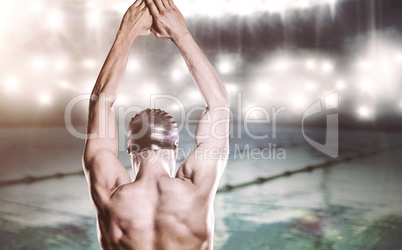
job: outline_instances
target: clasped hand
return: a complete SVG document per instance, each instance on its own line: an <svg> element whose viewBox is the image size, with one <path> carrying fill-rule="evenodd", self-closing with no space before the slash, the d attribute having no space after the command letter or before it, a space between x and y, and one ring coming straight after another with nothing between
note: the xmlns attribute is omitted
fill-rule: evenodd
<svg viewBox="0 0 402 250"><path fill-rule="evenodd" d="M164 39L168 39L173 41L189 33L184 17L174 4L173 0L137 0L130 7L125 14L123 18L120 30L128 34L130 38L134 39L140 36L147 36L152 32L157 38Z"/></svg>

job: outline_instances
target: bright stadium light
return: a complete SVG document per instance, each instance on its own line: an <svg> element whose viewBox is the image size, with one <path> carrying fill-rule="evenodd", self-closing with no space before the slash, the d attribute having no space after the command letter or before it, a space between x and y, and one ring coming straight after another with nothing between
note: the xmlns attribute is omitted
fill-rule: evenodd
<svg viewBox="0 0 402 250"><path fill-rule="evenodd" d="M15 7L16 1L0 1L0 15L1 13L0 20L2 21L7 20L8 16L13 13L11 11L17 7Z"/></svg>
<svg viewBox="0 0 402 250"><path fill-rule="evenodd" d="M247 15L251 15L257 12L284 13L288 10L293 9L304 9L318 5L328 4L333 11L337 0L264 0L254 0L250 1L238 0L223 1L205 0L194 0L190 1L186 0L176 0L176 4L185 16L192 16L196 15L217 17L218 16L222 16L226 14Z"/></svg>
<svg viewBox="0 0 402 250"><path fill-rule="evenodd" d="M358 67L363 70L368 70L372 68L372 66L370 62L366 60L362 60L358 63Z"/></svg>
<svg viewBox="0 0 402 250"><path fill-rule="evenodd" d="M61 70L65 70L67 65L66 61L64 59L60 59L56 61L55 64L56 69Z"/></svg>
<svg viewBox="0 0 402 250"><path fill-rule="evenodd" d="M225 84L225 86L228 92L229 92L233 93L238 91L238 86L236 84L232 83L229 83Z"/></svg>
<svg viewBox="0 0 402 250"><path fill-rule="evenodd" d="M274 63L274 68L277 70L281 71L286 70L289 66L290 63L289 62L287 59L280 59Z"/></svg>
<svg viewBox="0 0 402 250"><path fill-rule="evenodd" d="M222 13L227 5L228 4L224 1L208 0L204 0L200 1L194 1L194 8L196 9L202 13L208 13L209 16L216 17L222 15ZM213 8L210 7L213 6Z"/></svg>
<svg viewBox="0 0 402 250"><path fill-rule="evenodd" d="M42 2L38 1L32 1L30 5L31 5L31 10L34 12L38 12L42 11L43 7L43 6Z"/></svg>
<svg viewBox="0 0 402 250"><path fill-rule="evenodd" d="M59 84L62 88L69 88L70 86L70 84L66 81L60 81Z"/></svg>
<svg viewBox="0 0 402 250"><path fill-rule="evenodd" d="M338 90L342 90L345 89L346 85L344 81L340 80L338 80L336 84L336 86Z"/></svg>
<svg viewBox="0 0 402 250"><path fill-rule="evenodd" d="M296 108L304 108L306 103L306 99L303 97L299 95L298 96L294 96L293 99L293 103Z"/></svg>
<svg viewBox="0 0 402 250"><path fill-rule="evenodd" d="M322 66L322 69L324 73L329 73L333 71L334 67L332 63L328 61L325 61Z"/></svg>
<svg viewBox="0 0 402 250"><path fill-rule="evenodd" d="M305 65L306 69L310 70L314 70L316 68L316 64L314 60L310 59L306 61Z"/></svg>
<svg viewBox="0 0 402 250"><path fill-rule="evenodd" d="M268 0L266 3L266 9L270 12L282 12L284 11L287 4L287 1L286 1Z"/></svg>
<svg viewBox="0 0 402 250"><path fill-rule="evenodd" d="M395 58L396 62L401 63L402 63L402 54L398 53L399 54L395 55Z"/></svg>
<svg viewBox="0 0 402 250"><path fill-rule="evenodd" d="M98 6L96 2L94 1L88 1L87 3L86 1L86 6L91 9L96 9Z"/></svg>
<svg viewBox="0 0 402 250"><path fill-rule="evenodd" d="M177 80L181 78L182 78L183 74L180 70L176 69L174 69L171 74L171 76L173 80Z"/></svg>
<svg viewBox="0 0 402 250"><path fill-rule="evenodd" d="M182 57L176 57L171 65L171 69L170 76L176 85L177 84L181 83L180 81L176 81L183 78L187 75L188 69L186 64Z"/></svg>
<svg viewBox="0 0 402 250"><path fill-rule="evenodd" d="M18 79L12 76L11 76L7 78L6 78L4 82L5 88L8 91L14 91L18 90L19 86L19 82Z"/></svg>
<svg viewBox="0 0 402 250"><path fill-rule="evenodd" d="M373 111L366 106L360 106L357 110L358 115L362 118L364 119L368 119L372 117L373 113Z"/></svg>
<svg viewBox="0 0 402 250"><path fill-rule="evenodd" d="M111 7L120 14L122 14L126 12L130 5L127 4L127 3L116 1L116 3L114 3Z"/></svg>
<svg viewBox="0 0 402 250"><path fill-rule="evenodd" d="M38 70L42 70L46 68L46 64L47 64L45 60L41 57L37 57L33 62L32 65L34 68L34 69Z"/></svg>
<svg viewBox="0 0 402 250"><path fill-rule="evenodd" d="M296 2L296 6L303 9L307 8L311 6L311 3L307 0L300 0Z"/></svg>
<svg viewBox="0 0 402 250"><path fill-rule="evenodd" d="M52 99L50 95L49 94L49 93L44 92L40 94L39 93L38 98L39 102L43 105L49 105L51 103Z"/></svg>
<svg viewBox="0 0 402 250"><path fill-rule="evenodd" d="M126 105L128 104L128 100L127 96L121 95L119 94L117 97L116 102L115 100L115 105Z"/></svg>
<svg viewBox="0 0 402 250"><path fill-rule="evenodd" d="M339 94L335 93L328 95L325 98L325 106L327 110L335 108L335 109L339 107Z"/></svg>
<svg viewBox="0 0 402 250"><path fill-rule="evenodd" d="M186 17L191 17L195 15L196 13L193 3L187 0L176 0L175 3L176 6L181 10L182 14Z"/></svg>
<svg viewBox="0 0 402 250"><path fill-rule="evenodd" d="M48 24L51 28L56 29L60 29L63 22L63 16L60 11L54 10L49 14L48 19Z"/></svg>
<svg viewBox="0 0 402 250"><path fill-rule="evenodd" d="M83 64L86 68L91 69L93 69L94 68L96 64L95 60L91 59L88 59L84 60Z"/></svg>
<svg viewBox="0 0 402 250"><path fill-rule="evenodd" d="M225 74L227 74L231 72L233 68L233 66L227 61L223 61L225 62L221 62L218 66L218 70L219 68L220 73Z"/></svg>
<svg viewBox="0 0 402 250"><path fill-rule="evenodd" d="M260 2L256 1L252 1L236 0L232 0L232 4L230 5L231 9L230 11L237 15L244 16L252 14L260 7ZM226 6L222 4L223 8L227 8L228 7L226 3ZM221 12L221 14L226 10L224 9Z"/></svg>
<svg viewBox="0 0 402 250"><path fill-rule="evenodd" d="M127 69L132 72L138 71L140 69L140 65L138 61L134 60L130 60L127 65Z"/></svg>
<svg viewBox="0 0 402 250"><path fill-rule="evenodd" d="M383 61L381 64L383 70L385 71L389 71L390 67L388 63Z"/></svg>
<svg viewBox="0 0 402 250"><path fill-rule="evenodd" d="M101 19L100 13L97 11L91 11L91 12L87 14L87 20L90 25L95 25L99 24L99 23Z"/></svg>
<svg viewBox="0 0 402 250"><path fill-rule="evenodd" d="M306 84L306 88L310 90L314 90L318 87L317 86L315 83L311 82L310 82Z"/></svg>
<svg viewBox="0 0 402 250"><path fill-rule="evenodd" d="M370 92L372 90L373 86L371 82L367 80L363 81L362 81L360 85L362 91L365 92Z"/></svg>

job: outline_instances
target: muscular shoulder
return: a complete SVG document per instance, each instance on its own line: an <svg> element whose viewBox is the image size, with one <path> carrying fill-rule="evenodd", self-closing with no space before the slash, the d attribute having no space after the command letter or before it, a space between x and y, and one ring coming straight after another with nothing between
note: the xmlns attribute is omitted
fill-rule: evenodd
<svg viewBox="0 0 402 250"><path fill-rule="evenodd" d="M184 180L188 183L190 183L194 191L194 193L205 197L214 197L215 194L224 169L226 165L227 160L222 158L202 160L198 160L194 155L190 155L182 164L179 169L177 173L177 178Z"/></svg>

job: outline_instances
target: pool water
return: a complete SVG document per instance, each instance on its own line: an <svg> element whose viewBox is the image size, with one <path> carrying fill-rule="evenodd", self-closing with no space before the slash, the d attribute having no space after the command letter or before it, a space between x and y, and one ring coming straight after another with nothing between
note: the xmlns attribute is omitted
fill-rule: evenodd
<svg viewBox="0 0 402 250"><path fill-rule="evenodd" d="M398 249L402 249L402 186L401 149L392 149L379 153L333 164L329 167L278 178L274 180L218 193L214 202L215 222L214 249ZM99 249L96 233L96 223L94 211L88 195L87 185L83 174L65 177L51 178L42 181L12 185L3 185L0 189L0 249ZM334 160L317 151L305 142L299 130L295 128L281 128L275 140L255 140L246 136L231 139L231 156L219 187L229 185L233 186L262 177L266 177ZM82 141L66 140L66 145L55 147L46 131L25 129L25 131L1 130L0 135L3 141L12 138L12 133L25 133L31 140L20 149L18 138L6 145L2 145L2 157L6 157L6 149L10 152L16 150L28 152L22 159L6 158L1 169L1 181L12 179L24 178L28 175L46 175L64 171L78 172L81 167L79 163L82 150ZM402 134L370 132L343 131L340 135L340 157L356 155L371 150L388 148L402 142ZM236 149L267 147L274 142L277 148L283 148L286 152L286 159L266 159L240 158ZM192 141L183 135L181 147L192 148ZM61 161L63 167L50 168L56 161ZM312 130L308 133L321 135L322 131ZM123 152L119 156L123 163L127 161ZM41 158L47 152L49 160ZM49 132L61 133L58 128Z"/></svg>

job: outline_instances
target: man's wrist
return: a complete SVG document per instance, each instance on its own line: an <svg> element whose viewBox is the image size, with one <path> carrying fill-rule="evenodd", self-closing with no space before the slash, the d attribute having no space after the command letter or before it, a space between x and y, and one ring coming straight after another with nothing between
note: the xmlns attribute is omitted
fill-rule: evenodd
<svg viewBox="0 0 402 250"><path fill-rule="evenodd" d="M138 33L132 32L128 33L121 30L117 31L116 40L124 42L122 41L124 41L132 45L134 41L139 35L136 34Z"/></svg>
<svg viewBox="0 0 402 250"><path fill-rule="evenodd" d="M186 32L186 33L180 35L175 38L172 39L172 40L176 45L176 46L180 48L181 47L186 44L187 44L192 41L193 41L193 38L190 32Z"/></svg>

